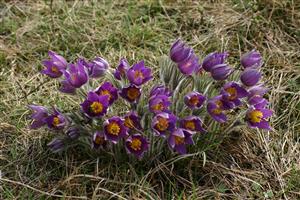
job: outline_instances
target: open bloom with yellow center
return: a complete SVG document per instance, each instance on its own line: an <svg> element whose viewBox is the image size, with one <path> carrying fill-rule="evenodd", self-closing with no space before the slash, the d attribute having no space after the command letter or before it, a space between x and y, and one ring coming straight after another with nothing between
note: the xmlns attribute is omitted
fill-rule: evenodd
<svg viewBox="0 0 300 200"><path fill-rule="evenodd" d="M207 131L202 127L203 123L202 121L199 117L193 116L190 116L186 117L181 120L180 121L180 127L183 129L189 130L192 133L200 132L204 133Z"/></svg>
<svg viewBox="0 0 300 200"><path fill-rule="evenodd" d="M109 99L109 105L110 105L115 101L117 100L118 96L118 89L115 87L109 82L104 82L100 87L96 89L95 93L96 93L101 96L108 95Z"/></svg>
<svg viewBox="0 0 300 200"><path fill-rule="evenodd" d="M53 114L49 115L45 120L49 128L59 130L64 128L66 124L66 119L55 107L54 110Z"/></svg>
<svg viewBox="0 0 300 200"><path fill-rule="evenodd" d="M43 107L44 106L32 105L27 106L33 111L31 117L32 121L33 120L30 126L31 129L36 129L41 127L45 125L46 124L46 120L48 116L48 112L47 108Z"/></svg>
<svg viewBox="0 0 300 200"><path fill-rule="evenodd" d="M125 144L127 152L130 153L134 154L136 157L141 158L145 152L149 149L149 143L146 138L139 134L135 134L130 136L126 139L126 143Z"/></svg>
<svg viewBox="0 0 300 200"><path fill-rule="evenodd" d="M139 63L135 64L130 68L128 69L127 73L127 77L131 84L133 84L139 86L145 83L151 79L153 78L152 75L151 69L147 67L145 67L144 62L145 61L140 61Z"/></svg>
<svg viewBox="0 0 300 200"><path fill-rule="evenodd" d="M124 127L125 125L128 129L133 131L137 129L140 130L142 129L140 121L141 121L141 119L136 112L132 111L130 112L124 116Z"/></svg>
<svg viewBox="0 0 300 200"><path fill-rule="evenodd" d="M206 97L202 94L198 92L194 92L196 91L188 93L184 98L184 101L187 106L192 109L198 109L202 107L206 99Z"/></svg>
<svg viewBox="0 0 300 200"><path fill-rule="evenodd" d="M207 104L207 110L211 117L215 120L221 123L223 123L227 121L227 118L225 114L224 113L224 102L222 98L222 95L218 95L209 100Z"/></svg>
<svg viewBox="0 0 300 200"><path fill-rule="evenodd" d="M269 125L268 121L266 119L270 117L272 115L272 111L268 109L261 108L257 108L251 107L247 112L246 116L246 120L248 123L249 127L254 128L258 127L256 128L266 129L270 130L271 128Z"/></svg>
<svg viewBox="0 0 300 200"><path fill-rule="evenodd" d="M68 64L64 57L63 57L52 51L49 51L48 54L50 58L50 60L45 60L44 59L43 64L46 68L47 69L42 70L41 73L46 75L52 78L57 78L61 76L65 70Z"/></svg>
<svg viewBox="0 0 300 200"><path fill-rule="evenodd" d="M194 142L192 138L192 134L188 131L184 129L182 129L178 128L180 129L174 129L176 130L172 131L168 139L168 143L171 148L180 154L186 154L186 145L190 145L195 143Z"/></svg>
<svg viewBox="0 0 300 200"><path fill-rule="evenodd" d="M101 117L106 114L109 103L109 99L108 95L100 96L98 95L94 92L89 92L88 95L87 99L81 104L82 110L83 108L84 113L90 117Z"/></svg>
<svg viewBox="0 0 300 200"><path fill-rule="evenodd" d="M122 119L119 117L115 116L109 119L104 122L104 127L105 139L109 140L114 143L116 143L122 138L126 137L127 135L127 129L124 125L124 123Z"/></svg>
<svg viewBox="0 0 300 200"><path fill-rule="evenodd" d="M163 136L164 137L167 133L172 132L175 128L177 119L175 115L167 113L159 113L153 118L152 123L152 129L154 130L154 134L159 136Z"/></svg>
<svg viewBox="0 0 300 200"><path fill-rule="evenodd" d="M243 103L239 100L242 98L247 97L248 93L247 91L236 82L228 82L222 87L221 92L222 97L224 101L224 109L231 109L242 104Z"/></svg>
<svg viewBox="0 0 300 200"><path fill-rule="evenodd" d="M121 92L119 93L121 97L122 97L126 100L131 103L137 103L139 101L141 94L141 89L138 87L134 85L129 85L128 87L122 88Z"/></svg>
<svg viewBox="0 0 300 200"><path fill-rule="evenodd" d="M171 101L170 101L168 96L164 95L154 95L156 96L152 96L149 101L149 110L154 113L167 112L169 109L170 104L171 106Z"/></svg>

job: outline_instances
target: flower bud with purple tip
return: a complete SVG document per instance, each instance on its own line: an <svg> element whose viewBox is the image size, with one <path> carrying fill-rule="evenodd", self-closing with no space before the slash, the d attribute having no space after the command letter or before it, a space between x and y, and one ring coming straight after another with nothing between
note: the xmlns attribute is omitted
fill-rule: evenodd
<svg viewBox="0 0 300 200"><path fill-rule="evenodd" d="M100 57L96 57L93 61L87 63L87 62L83 60L85 64L85 65L88 69L89 77L94 78L98 78L104 75L109 66L108 62L104 59Z"/></svg>
<svg viewBox="0 0 300 200"><path fill-rule="evenodd" d="M245 55L242 55L241 59L241 63L244 68L257 68L261 67L262 63L262 58L259 52L254 49L253 50L249 52L244 54Z"/></svg>
<svg viewBox="0 0 300 200"><path fill-rule="evenodd" d="M252 68L248 68L246 69L242 72L240 77L241 81L244 85L249 87L252 86L256 85L259 81L261 77L261 73L257 70Z"/></svg>
<svg viewBox="0 0 300 200"><path fill-rule="evenodd" d="M67 72L66 70L64 76L65 74L66 79L70 84L72 86L76 88L80 88L83 85L88 81L88 75L86 71L85 72L85 67L83 63L79 60L76 64L71 64L69 65L69 69Z"/></svg>
<svg viewBox="0 0 300 200"><path fill-rule="evenodd" d="M122 78L126 77L127 70L131 67L130 66L128 62L125 58L122 58L120 61L118 66L114 73L114 77L119 80L123 79L121 78L124 77Z"/></svg>
<svg viewBox="0 0 300 200"><path fill-rule="evenodd" d="M63 150L65 145L64 146L64 141L62 139L58 138L54 138L51 142L46 145L51 149L52 152L56 153Z"/></svg>
<svg viewBox="0 0 300 200"><path fill-rule="evenodd" d="M175 42L174 42L170 50L170 56L171 60L175 62L176 63L182 62L183 61L190 57L191 54L193 54L193 50L189 47L182 41L179 39Z"/></svg>
<svg viewBox="0 0 300 200"><path fill-rule="evenodd" d="M31 129L36 129L41 127L46 124L46 120L48 116L48 112L47 108L43 107L44 106L32 105L27 106L33 111L32 115L31 116L32 120L33 120L31 125L30 126Z"/></svg>
<svg viewBox="0 0 300 200"><path fill-rule="evenodd" d="M231 67L230 67L226 64L218 64L211 68L211 77L212 75L213 79L218 80L223 80L227 79L227 78L232 72L233 71Z"/></svg>
<svg viewBox="0 0 300 200"><path fill-rule="evenodd" d="M215 52L208 54L204 59L202 65L203 69L208 72L210 72L213 66L214 67L216 65L223 64L228 56L229 54L226 52L222 53Z"/></svg>

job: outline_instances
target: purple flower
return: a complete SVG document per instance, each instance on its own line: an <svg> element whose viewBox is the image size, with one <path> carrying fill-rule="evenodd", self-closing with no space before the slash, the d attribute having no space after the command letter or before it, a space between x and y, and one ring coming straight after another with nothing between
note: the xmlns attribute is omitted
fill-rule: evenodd
<svg viewBox="0 0 300 200"><path fill-rule="evenodd" d="M266 118L270 117L272 115L272 111L268 109L258 108L250 107L246 115L246 120L248 123L249 127L253 128L258 127L256 128L266 129L270 130L271 129L268 122L267 122Z"/></svg>
<svg viewBox="0 0 300 200"><path fill-rule="evenodd" d="M79 60L76 64L71 64L69 65L69 69L67 72L66 70L64 76L65 74L66 79L69 83L72 86L76 88L80 88L81 86L87 82L88 78L87 71L86 73L85 68L82 62L82 61Z"/></svg>
<svg viewBox="0 0 300 200"><path fill-rule="evenodd" d="M257 68L261 67L262 63L262 58L259 52L254 49L253 50L243 55L242 55L241 59L241 63L244 68Z"/></svg>
<svg viewBox="0 0 300 200"><path fill-rule="evenodd" d="M100 96L98 95L94 92L89 92L88 95L87 99L81 104L81 106L85 114L86 114L90 117L101 117L106 114L109 103L109 97L108 95Z"/></svg>
<svg viewBox="0 0 300 200"><path fill-rule="evenodd" d="M168 96L164 95L156 95L158 96L153 96L149 101L149 108L151 112L156 113L165 112L169 111L169 106L171 105L171 101L170 101Z"/></svg>
<svg viewBox="0 0 300 200"><path fill-rule="evenodd" d="M110 105L115 101L117 100L118 96L118 89L115 87L109 82L104 82L100 87L96 89L95 93L101 96L106 95L109 97L109 105Z"/></svg>
<svg viewBox="0 0 300 200"><path fill-rule="evenodd" d="M125 77L127 72L130 67L129 63L128 62L125 58L122 58L120 61L120 62L117 68L114 73L114 77L119 80L120 80Z"/></svg>
<svg viewBox="0 0 300 200"><path fill-rule="evenodd" d="M171 60L175 62L176 63L182 62L183 61L190 57L193 53L193 50L182 41L179 39L173 43L173 44L170 50L170 56Z"/></svg>
<svg viewBox="0 0 300 200"><path fill-rule="evenodd" d="M122 97L126 100L131 103L137 103L139 101L141 94L141 89L138 87L134 85L129 85L128 87L122 88L121 92L119 93L121 97Z"/></svg>
<svg viewBox="0 0 300 200"><path fill-rule="evenodd" d="M213 79L218 80L224 80L232 73L232 69L226 64L219 64L214 66L210 69L211 71L210 70L211 73L211 77L212 75Z"/></svg>
<svg viewBox="0 0 300 200"><path fill-rule="evenodd" d="M93 60L94 61L88 62L83 59L80 59L80 61L83 65L87 67L88 71L89 77L94 78L98 78L104 75L109 66L108 62L104 59L100 57L98 57Z"/></svg>
<svg viewBox="0 0 300 200"><path fill-rule="evenodd" d="M172 132L175 128L177 119L175 115L167 113L159 113L153 118L152 123L151 125L153 130L154 130L154 134L158 136L162 136L164 137L168 132Z"/></svg>
<svg viewBox="0 0 300 200"><path fill-rule="evenodd" d="M51 149L52 152L56 153L63 150L64 148L64 141L62 139L58 138L54 138L51 142L46 145Z"/></svg>
<svg viewBox="0 0 300 200"><path fill-rule="evenodd" d="M198 109L202 107L204 102L205 102L206 98L203 94L194 91L189 93L184 97L184 101L187 106L192 109L196 109L196 108Z"/></svg>
<svg viewBox="0 0 300 200"><path fill-rule="evenodd" d="M130 112L124 116L124 126L131 130L135 130L136 129L140 130L142 129L140 121L141 121L141 119L137 114L136 112L132 111Z"/></svg>
<svg viewBox="0 0 300 200"><path fill-rule="evenodd" d="M190 145L195 143L194 142L192 138L192 134L190 132L183 129L175 129L170 135L168 139L169 146L174 150L180 154L186 154L186 145Z"/></svg>
<svg viewBox="0 0 300 200"><path fill-rule="evenodd" d="M36 129L41 127L46 124L46 119L48 116L48 111L45 107L36 105L30 105L28 106L33 112L31 116L31 117L33 120L31 125L30 126L31 129Z"/></svg>
<svg viewBox="0 0 300 200"><path fill-rule="evenodd" d="M104 132L100 131L96 131L93 136L92 141L92 148L97 149L100 147L105 147L107 144L107 140L105 138Z"/></svg>
<svg viewBox="0 0 300 200"><path fill-rule="evenodd" d="M263 108L267 106L269 102L264 98L258 95L255 95L249 98L248 99L248 103L256 108Z"/></svg>
<svg viewBox="0 0 300 200"><path fill-rule="evenodd" d="M225 84L221 90L221 94L224 101L226 101L227 104L223 106L226 108L226 105L228 105L228 108L226 109L230 109L234 107L234 106L238 106L242 104L241 103L240 98L243 98L247 96L248 94L248 92L237 83L235 82L229 82Z"/></svg>
<svg viewBox="0 0 300 200"><path fill-rule="evenodd" d="M262 86L264 85L258 85L254 86L248 89L249 96L248 94L248 96L249 98L256 95L261 96L262 96L266 93L267 93L269 89L264 87Z"/></svg>
<svg viewBox="0 0 300 200"><path fill-rule="evenodd" d="M66 123L66 119L62 113L60 113L55 107L54 110L53 114L49 115L45 120L49 128L57 130L63 129L65 127Z"/></svg>
<svg viewBox="0 0 300 200"><path fill-rule="evenodd" d="M192 54L192 55L188 57L188 58L183 61L182 60L179 64L178 62L178 67L181 73L185 75L191 75L196 71L198 70L200 66L199 62L199 58L194 54Z"/></svg>
<svg viewBox="0 0 300 200"><path fill-rule="evenodd" d="M50 58L50 60L47 60L43 61L43 65L47 68L43 70L42 69L41 73L47 75L52 78L56 78L60 77L63 73L67 66L67 62L64 58L53 51L49 51L48 54Z"/></svg>
<svg viewBox="0 0 300 200"><path fill-rule="evenodd" d="M147 67L145 67L144 62L145 61L140 61L139 63L135 64L130 68L128 69L127 74L128 80L133 84L139 86L145 83L151 79L152 79L151 69Z"/></svg>
<svg viewBox="0 0 300 200"><path fill-rule="evenodd" d="M180 121L180 127L184 129L188 130L192 133L199 132L205 133L207 131L202 127L203 123L202 121L199 117L193 116L190 116L186 117L181 120Z"/></svg>
<svg viewBox="0 0 300 200"><path fill-rule="evenodd" d="M210 114L213 119L221 123L223 123L227 121L227 118L225 114L224 113L224 107L222 99L222 95L218 95L220 96L216 96L209 100L207 104L207 110L209 114Z"/></svg>
<svg viewBox="0 0 300 200"><path fill-rule="evenodd" d="M149 148L149 143L142 135L138 134L136 134L129 136L126 140L126 146L125 144L128 153L132 153L133 154L138 158L140 159L143 155Z"/></svg>
<svg viewBox="0 0 300 200"><path fill-rule="evenodd" d="M211 70L215 65L224 64L225 61L229 54L226 52L222 53L215 52L208 54L204 59L202 65L203 69L208 72L211 72Z"/></svg>
<svg viewBox="0 0 300 200"><path fill-rule="evenodd" d="M104 123L104 129L105 139L108 140L109 140L115 144L122 138L126 137L127 135L127 129L123 124L123 120L119 117L115 116L111 118L106 120Z"/></svg>
<svg viewBox="0 0 300 200"><path fill-rule="evenodd" d="M76 92L76 88L71 85L68 80L63 80L60 82L61 86L59 89L59 91L63 92L64 93L71 94L75 94Z"/></svg>
<svg viewBox="0 0 300 200"><path fill-rule="evenodd" d="M155 86L151 89L150 94L150 98L154 96L160 95L164 95L169 97L172 96L172 92L166 87L162 85L157 85L159 86Z"/></svg>
<svg viewBox="0 0 300 200"><path fill-rule="evenodd" d="M246 68L241 74L240 78L242 83L246 86L253 86L257 84L261 77L261 73L257 70L252 68Z"/></svg>

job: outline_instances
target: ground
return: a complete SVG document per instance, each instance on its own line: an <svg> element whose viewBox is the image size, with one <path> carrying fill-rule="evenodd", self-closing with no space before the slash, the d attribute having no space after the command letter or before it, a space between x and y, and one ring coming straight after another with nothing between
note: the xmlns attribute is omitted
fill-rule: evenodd
<svg viewBox="0 0 300 200"><path fill-rule="evenodd" d="M300 152L299 148L300 116L299 70L300 64L300 2L295 0L245 0L153 1L149 0L137 1L38 1L1 0L0 5L1 22L0 31L0 117L0 199L54 199L58 198L73 199L252 199L300 199ZM275 113L270 121L273 128L270 132L251 129L243 129L239 132L230 136L219 145L203 154L177 159L152 161L150 165L143 162L129 162L124 158L97 158L78 150L57 154L50 153L46 145L52 135L44 130L30 130L27 105L33 103L46 105L57 104L62 107L73 99L56 92L57 82L49 79L39 73L42 68L41 61L46 58L48 50L53 50L73 61L78 55L90 58L101 55L115 67L120 57L126 57L131 63L141 59L157 73L158 57L169 52L170 44L179 37L188 42L202 58L209 52L226 50L230 52L233 62L237 62L241 54L254 48L260 51L264 58L264 81L270 89L268 97L271 108Z"/></svg>

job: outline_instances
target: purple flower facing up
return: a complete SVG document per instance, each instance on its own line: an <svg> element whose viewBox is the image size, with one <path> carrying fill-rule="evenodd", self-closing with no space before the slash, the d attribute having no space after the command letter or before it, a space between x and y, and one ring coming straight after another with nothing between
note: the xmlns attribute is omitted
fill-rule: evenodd
<svg viewBox="0 0 300 200"><path fill-rule="evenodd" d="M198 71L200 66L199 62L199 58L194 54L192 54L192 55L188 57L188 58L183 61L179 63L178 62L178 67L181 73L185 75L191 75L196 71Z"/></svg>
<svg viewBox="0 0 300 200"><path fill-rule="evenodd" d="M269 102L264 98L258 95L255 95L249 98L248 99L248 103L256 108L265 108L268 104Z"/></svg>
<svg viewBox="0 0 300 200"><path fill-rule="evenodd" d="M107 144L107 142L105 138L104 132L100 131L96 131L93 136L92 141L92 148L97 149L100 147L105 147Z"/></svg>
<svg viewBox="0 0 300 200"><path fill-rule="evenodd" d="M186 149L186 145L190 145L194 144L194 142L192 138L192 134L188 131L183 129L175 129L170 135L168 139L169 146L174 150L180 154L186 154L187 150Z"/></svg>
<svg viewBox="0 0 300 200"><path fill-rule="evenodd" d="M172 92L166 87L162 85L157 85L159 86L155 86L151 89L150 94L150 98L154 96L160 95L164 95L170 97L172 96Z"/></svg>
<svg viewBox="0 0 300 200"><path fill-rule="evenodd" d="M147 67L145 67L144 62L145 61L140 61L139 63L135 64L130 68L129 68L127 72L127 76L131 84L133 84L139 86L145 83L154 77L152 77L151 69Z"/></svg>
<svg viewBox="0 0 300 200"><path fill-rule="evenodd" d="M176 125L176 121L177 119L175 115L167 113L159 113L154 117L152 121L152 126L151 124L153 131L154 129L154 134L158 136L163 136L164 138L166 134L173 131L174 130Z"/></svg>
<svg viewBox="0 0 300 200"><path fill-rule="evenodd" d="M141 94L141 89L138 87L134 85L129 85L128 87L122 88L121 92L119 93L121 97L122 97L126 100L131 103L137 103L139 101Z"/></svg>
<svg viewBox="0 0 300 200"><path fill-rule="evenodd" d="M225 84L221 90L221 93L222 97L226 104L224 104L225 109L227 105L228 108L226 109L230 109L234 107L234 106L238 106L242 104L241 103L240 98L243 98L247 96L248 94L248 92L237 83L235 82L229 82Z"/></svg>
<svg viewBox="0 0 300 200"><path fill-rule="evenodd" d="M220 96L216 96L209 100L207 104L207 110L211 117L215 120L221 123L223 123L227 121L227 118L224 112L224 107L222 97L222 95L218 95Z"/></svg>
<svg viewBox="0 0 300 200"><path fill-rule="evenodd" d="M127 152L133 154L138 158L140 159L143 155L149 148L149 143L142 135L138 134L134 134L134 135L129 136L126 140L125 144Z"/></svg>
<svg viewBox="0 0 300 200"><path fill-rule="evenodd" d="M56 109L54 107L54 111L53 114L49 115L46 119L46 122L49 128L57 130L63 129L65 127L66 123L66 119L62 113L61 113Z"/></svg>
<svg viewBox="0 0 300 200"><path fill-rule="evenodd" d="M51 142L46 145L51 149L52 152L56 153L63 150L64 148L64 141L62 139L58 138L54 138Z"/></svg>
<svg viewBox="0 0 300 200"><path fill-rule="evenodd" d="M95 93L99 95L100 96L102 96L107 95L109 98L109 105L110 105L115 101L117 100L118 96L118 89L113 86L110 82L104 82L100 87L96 89Z"/></svg>
<svg viewBox="0 0 300 200"><path fill-rule="evenodd" d="M257 68L261 67L262 63L262 58L259 52L254 49L253 50L243 55L242 55L241 59L241 63L244 68Z"/></svg>
<svg viewBox="0 0 300 200"><path fill-rule="evenodd" d="M215 52L208 54L204 59L202 65L203 69L208 72L210 72L212 68L216 65L223 64L228 56L229 54L226 52L222 53Z"/></svg>
<svg viewBox="0 0 300 200"><path fill-rule="evenodd" d="M65 71L65 75L66 79L70 84L72 86L76 88L80 88L83 85L88 81L88 76L86 70L85 72L85 67L83 63L79 60L76 64L70 64L69 66L69 70L67 71Z"/></svg>
<svg viewBox="0 0 300 200"><path fill-rule="evenodd" d="M106 114L109 103L109 97L108 95L100 96L93 92L89 92L88 95L87 99L81 104L82 109L86 115L87 115L90 117L101 117L105 115Z"/></svg>
<svg viewBox="0 0 300 200"><path fill-rule="evenodd" d="M105 139L110 141L114 143L115 144L122 138L126 137L127 135L127 128L122 124L124 124L122 119L119 117L115 116L109 119L104 122L104 129Z"/></svg>
<svg viewBox="0 0 300 200"><path fill-rule="evenodd" d="M193 54L193 50L182 41L179 39L175 41L171 47L170 52L170 56L171 60L175 62L175 63L179 63L187 59Z"/></svg>
<svg viewBox="0 0 300 200"><path fill-rule="evenodd" d="M28 106L33 112L31 116L32 121L33 120L31 125L30 126L31 129L36 129L41 127L46 124L46 119L48 116L48 111L45 107L36 105L30 105Z"/></svg>
<svg viewBox="0 0 300 200"><path fill-rule="evenodd" d="M60 82L61 86L59 89L59 91L63 92L64 93L71 94L75 94L76 92L76 88L71 85L68 80L63 80Z"/></svg>
<svg viewBox="0 0 300 200"><path fill-rule="evenodd" d="M180 127L182 128L190 131L190 133L194 133L199 132L204 133L207 131L202 127L203 123L202 121L199 117L193 116L189 116L187 117L186 117L181 120L180 121Z"/></svg>
<svg viewBox="0 0 300 200"><path fill-rule="evenodd" d="M156 114L162 112L168 112L169 110L169 106L171 105L171 101L170 101L168 96L164 95L156 95L158 96L153 96L149 101L149 110L154 113Z"/></svg>
<svg viewBox="0 0 300 200"><path fill-rule="evenodd" d="M198 92L194 92L196 91L188 93L184 98L184 101L187 106L192 109L198 109L202 107L206 99L206 97L202 94Z"/></svg>
<svg viewBox="0 0 300 200"><path fill-rule="evenodd" d="M261 73L256 69L250 68L248 68L244 70L241 74L240 78L242 83L246 86L252 86L256 85L259 81L261 77Z"/></svg>
<svg viewBox="0 0 300 200"><path fill-rule="evenodd" d="M87 67L88 71L89 77L94 78L98 78L104 75L109 66L108 62L104 59L100 57L98 57L93 60L94 61L88 62L87 62L83 59L81 60L83 64Z"/></svg>
<svg viewBox="0 0 300 200"><path fill-rule="evenodd" d="M129 63L128 62L125 58L122 58L120 61L120 62L117 68L114 73L114 77L119 80L123 79L121 78L124 77L122 78L126 77L126 74L128 70L130 67Z"/></svg>
<svg viewBox="0 0 300 200"><path fill-rule="evenodd" d="M67 66L67 62L64 57L63 57L52 51L49 51L48 54L50 58L50 60L44 60L43 63L43 65L47 68L43 70L40 72L46 75L47 75L52 78L57 78L61 76L65 70Z"/></svg>
<svg viewBox="0 0 300 200"><path fill-rule="evenodd" d="M226 64L220 64L216 65L212 67L210 73L211 71L211 75L213 79L218 80L223 80L227 79L227 77L231 74L233 70Z"/></svg>
<svg viewBox="0 0 300 200"><path fill-rule="evenodd" d="M266 118L270 117L272 115L272 111L267 109L260 108L256 108L250 107L246 115L246 120L248 123L249 127L254 128L268 129L269 130L271 129L268 122L267 122Z"/></svg>
<svg viewBox="0 0 300 200"><path fill-rule="evenodd" d="M136 112L132 111L130 112L124 116L124 126L128 128L128 129L133 131L137 129L140 130L142 130L141 123L140 124L141 119L137 114Z"/></svg>

